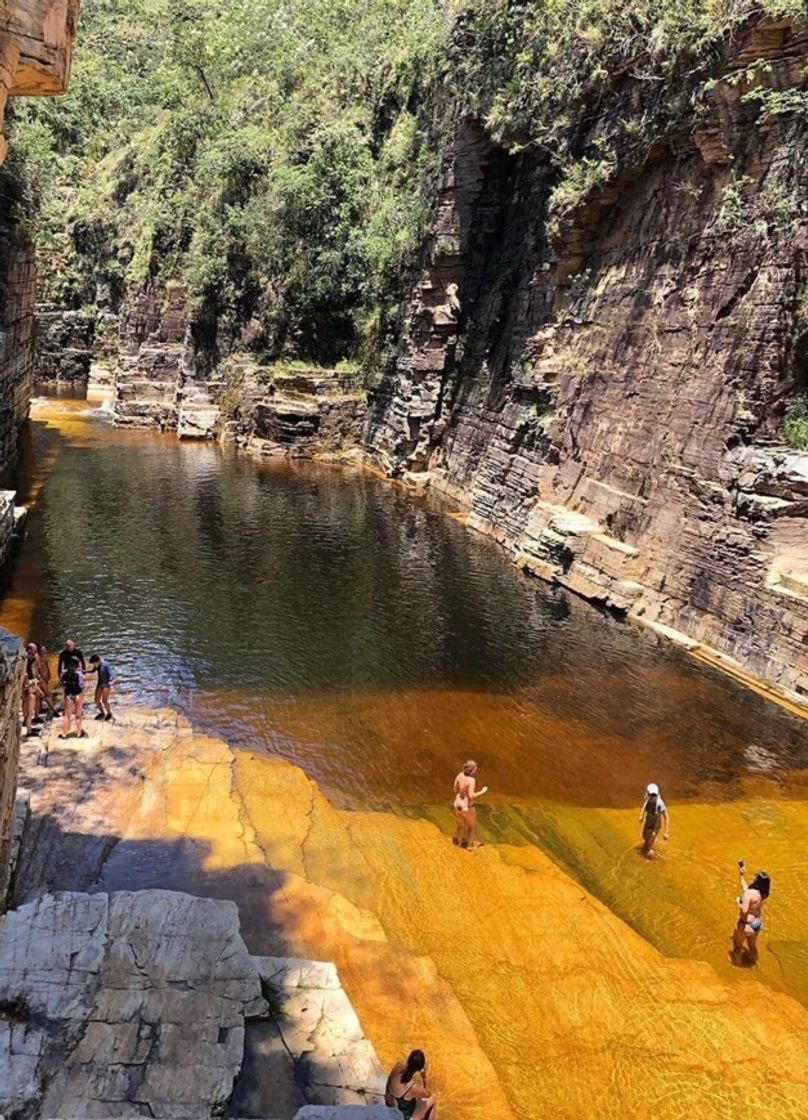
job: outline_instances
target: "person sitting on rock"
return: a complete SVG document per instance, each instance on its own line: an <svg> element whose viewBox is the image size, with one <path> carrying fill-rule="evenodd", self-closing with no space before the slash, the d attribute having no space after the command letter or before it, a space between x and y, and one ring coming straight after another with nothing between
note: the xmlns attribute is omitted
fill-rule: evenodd
<svg viewBox="0 0 808 1120"><path fill-rule="evenodd" d="M96 675L95 702L99 712L94 719L111 721L113 717L109 701L113 674L110 664L97 653L93 653L89 658L90 668L89 673Z"/></svg>
<svg viewBox="0 0 808 1120"><path fill-rule="evenodd" d="M428 1085L428 1067L423 1051L416 1049L411 1052L405 1062L397 1062L391 1071L387 1081L385 1092L385 1102L388 1107L397 1108L407 1120L434 1120L436 1113L436 1099L430 1093Z"/></svg>

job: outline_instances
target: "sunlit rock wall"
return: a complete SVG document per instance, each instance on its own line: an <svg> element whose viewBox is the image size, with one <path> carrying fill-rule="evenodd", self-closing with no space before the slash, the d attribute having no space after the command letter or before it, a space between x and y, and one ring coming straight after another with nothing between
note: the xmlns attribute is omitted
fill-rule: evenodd
<svg viewBox="0 0 808 1120"><path fill-rule="evenodd" d="M0 471L6 466L13 456L19 425L27 415L34 374L34 334L35 268L30 240L17 219L13 199L5 189L0 204ZM4 5L0 39L0 130L3 124L8 96L20 95L49 95L63 92L68 80L78 9L78 0L12 0ZM6 140L0 135L0 163L4 159L7 148Z"/></svg>
<svg viewBox="0 0 808 1120"><path fill-rule="evenodd" d="M114 416L116 424L144 427L177 428L177 423L184 366L189 359L187 340L186 288L180 282L170 282L164 286L151 286L135 292L130 296L122 317L118 366L115 382Z"/></svg>
<svg viewBox="0 0 808 1120"><path fill-rule="evenodd" d="M471 523L500 539L524 568L709 646L784 689L808 696L808 459L777 442L785 401L808 384L808 214L808 126L803 112L765 113L736 79L741 67L766 59L755 79L783 92L803 86L808 36L794 25L763 23L736 43L702 109L685 128L656 145L641 166L625 166L581 204L552 239L548 232L548 199L555 180L549 160L537 153L507 154L471 122L461 124L449 155L422 276L414 292L398 358L376 392L367 429L370 450L392 474L429 472L432 481L469 505ZM596 119L581 149L598 138Z"/></svg>
<svg viewBox="0 0 808 1120"><path fill-rule="evenodd" d="M79 8L78 0L9 0L3 4L2 25L0 32L0 126L2 126L8 97L18 95L52 95L64 92L69 76ZM0 139L0 163L5 156L7 147L5 139Z"/></svg>
<svg viewBox="0 0 808 1120"><path fill-rule="evenodd" d="M3 197L0 212L0 472L14 457L19 426L27 415L34 377L34 342L35 270L31 243L15 217L12 199ZM68 79L78 11L78 0L12 0L4 4L0 29L0 133L4 120L9 95L46 95L64 92ZM19 749L20 645L2 630L0 634L0 905L5 897ZM12 522L7 517L0 519L0 558L7 552ZM0 163L5 158L7 143L0 134Z"/></svg>

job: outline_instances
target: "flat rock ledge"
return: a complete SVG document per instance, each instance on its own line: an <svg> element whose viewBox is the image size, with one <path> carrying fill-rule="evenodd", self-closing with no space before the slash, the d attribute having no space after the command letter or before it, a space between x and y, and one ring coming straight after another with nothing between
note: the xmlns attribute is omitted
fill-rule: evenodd
<svg viewBox="0 0 808 1120"><path fill-rule="evenodd" d="M224 1115L309 1120L390 1120L398 1113L383 1106L384 1073L331 963L250 956L241 937L236 904L163 890L90 894L69 892L46 895L0 917L0 1118L36 1120L145 1117L198 1120Z"/></svg>
<svg viewBox="0 0 808 1120"><path fill-rule="evenodd" d="M385 1074L371 1042L366 1038L355 1010L341 985L335 964L287 958L256 956L255 962L276 1006L269 1020L250 1022L247 1027L243 1077L236 1085L231 1114L238 1117L273 1117L279 1120L310 1120L358 1116L366 1120L378 1120L389 1115L384 1105Z"/></svg>
<svg viewBox="0 0 808 1120"><path fill-rule="evenodd" d="M108 894L64 893L44 896L0 918L0 1112L9 1116L76 1118L121 1117L206 1118L223 1112L242 1064L246 1017L266 1010L256 964L242 941L235 903L199 898L176 892L149 890Z"/></svg>

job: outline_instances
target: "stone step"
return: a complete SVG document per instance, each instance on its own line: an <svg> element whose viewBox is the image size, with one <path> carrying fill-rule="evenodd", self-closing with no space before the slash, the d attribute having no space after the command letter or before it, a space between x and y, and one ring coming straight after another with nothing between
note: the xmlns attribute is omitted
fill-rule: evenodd
<svg viewBox="0 0 808 1120"><path fill-rule="evenodd" d="M600 532L602 527L595 521L585 515L562 506L555 505L542 501L536 503L535 509L544 511L550 514L550 526L560 533L569 535L592 534Z"/></svg>
<svg viewBox="0 0 808 1120"><path fill-rule="evenodd" d="M808 602L808 572L783 571L779 574L779 578L769 586L776 592Z"/></svg>
<svg viewBox="0 0 808 1120"><path fill-rule="evenodd" d="M604 545L608 548L625 556L633 558L639 556L639 549L615 538L604 532L592 533L592 539Z"/></svg>

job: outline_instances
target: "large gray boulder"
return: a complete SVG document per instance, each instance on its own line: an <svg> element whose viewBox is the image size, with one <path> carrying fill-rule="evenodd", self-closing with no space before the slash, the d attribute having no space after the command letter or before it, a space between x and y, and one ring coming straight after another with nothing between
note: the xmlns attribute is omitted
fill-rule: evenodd
<svg viewBox="0 0 808 1120"><path fill-rule="evenodd" d="M44 896L0 918L0 1114L22 1112L29 1117L83 1118L148 1116L200 1120L212 1116L228 1100L243 1057L245 1016L263 1010L258 970L241 939L237 909L233 903L159 890L105 894L64 893Z"/></svg>

